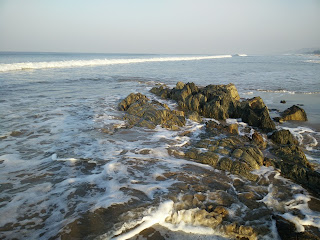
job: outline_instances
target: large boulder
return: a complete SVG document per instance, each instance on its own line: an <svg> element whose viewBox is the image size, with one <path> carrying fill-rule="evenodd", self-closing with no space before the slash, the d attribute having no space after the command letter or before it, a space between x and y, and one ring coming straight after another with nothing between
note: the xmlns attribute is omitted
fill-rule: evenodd
<svg viewBox="0 0 320 240"><path fill-rule="evenodd" d="M247 123L251 126L257 127L261 129L266 132L269 132L275 130L275 125L273 121L271 120L268 109L261 98L259 97L254 97L254 98L246 100L247 101L242 102L240 108L238 109L238 113L239 117L241 117L243 121Z"/></svg>
<svg viewBox="0 0 320 240"><path fill-rule="evenodd" d="M293 105L293 106L287 109L282 113L281 112L281 117L279 118L279 122L288 121L307 121L307 116L305 111L301 108L295 105Z"/></svg>
<svg viewBox="0 0 320 240"><path fill-rule="evenodd" d="M208 101L204 104L202 112L203 116L217 119L222 120L229 118L237 117L236 112L240 103L239 102L240 98L236 88L234 84L230 84L226 85L209 85L205 87L202 91L202 93L207 100Z"/></svg>

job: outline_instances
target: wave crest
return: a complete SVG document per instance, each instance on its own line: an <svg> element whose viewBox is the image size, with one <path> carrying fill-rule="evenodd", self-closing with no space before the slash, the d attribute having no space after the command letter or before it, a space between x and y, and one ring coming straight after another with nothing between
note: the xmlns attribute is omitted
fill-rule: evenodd
<svg viewBox="0 0 320 240"><path fill-rule="evenodd" d="M48 68L70 68L75 67L98 66L109 65L124 64L128 64L150 62L160 62L183 61L204 60L209 59L228 58L233 57L230 55L219 55L215 56L209 56L187 57L169 57L147 58L125 59L104 59L82 60L59 61L47 62L26 62L7 64L0 64L0 72L14 71L21 70L43 69Z"/></svg>

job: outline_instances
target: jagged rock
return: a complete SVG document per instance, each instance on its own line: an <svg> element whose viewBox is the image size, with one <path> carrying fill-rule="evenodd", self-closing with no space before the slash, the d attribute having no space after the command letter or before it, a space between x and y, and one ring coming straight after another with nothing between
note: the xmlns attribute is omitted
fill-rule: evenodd
<svg viewBox="0 0 320 240"><path fill-rule="evenodd" d="M305 187L312 191L318 196L320 192L320 173L314 170L308 161L303 151L296 145L283 145L274 147L271 152L280 159L270 159L275 167L281 170L281 174L285 177L289 178Z"/></svg>
<svg viewBox="0 0 320 240"><path fill-rule="evenodd" d="M284 145L288 144L292 144L297 145L298 143L298 142L295 138L291 133L289 130L285 130L283 129L278 131L277 131L273 133L270 137L272 140L274 142L278 144Z"/></svg>
<svg viewBox="0 0 320 240"><path fill-rule="evenodd" d="M282 113L281 112L281 117L279 118L279 122L288 121L307 121L307 116L305 111L301 108L295 105L293 105L293 106L287 109Z"/></svg>
<svg viewBox="0 0 320 240"><path fill-rule="evenodd" d="M127 111L125 118L128 121L129 125L134 125L154 129L158 124L165 128L176 130L180 127L185 125L185 119L183 113L175 111L171 111L167 105L154 100L150 102L147 97L139 93L135 94L131 94L119 104L119 108Z"/></svg>
<svg viewBox="0 0 320 240"><path fill-rule="evenodd" d="M295 225L291 222L287 220L280 216L274 215L273 218L276 222L276 227L279 235L281 239L292 240L297 240L295 239L304 240L320 240L319 230L306 229L306 231L302 232L297 232L296 229Z"/></svg>
<svg viewBox="0 0 320 240"><path fill-rule="evenodd" d="M149 99L144 95L140 93L135 94L133 93L132 93L129 95L123 100L119 103L118 107L121 111L125 111L132 105L130 104L136 103L139 99L141 103L141 104L147 102Z"/></svg>
<svg viewBox="0 0 320 240"><path fill-rule="evenodd" d="M239 161L239 160L232 161L230 158L224 157L220 159L217 164L217 168L221 170L229 171L230 173L239 175L250 180L255 181L258 179L258 176L250 172L254 169L247 165L247 163Z"/></svg>
<svg viewBox="0 0 320 240"><path fill-rule="evenodd" d="M168 87L167 89L167 87L162 85L163 86L158 87L154 87L149 91L152 93L162 98L166 98L164 99L168 98L168 95L170 91Z"/></svg>
<svg viewBox="0 0 320 240"><path fill-rule="evenodd" d="M180 89L180 90L184 88L185 84L182 82L177 82L176 87L176 89Z"/></svg>
<svg viewBox="0 0 320 240"><path fill-rule="evenodd" d="M176 100L179 104L179 101L185 102L185 99L190 95L195 95L198 91L198 87L193 83L189 83L182 85L182 84L178 82L177 85L177 87L172 89L170 93L169 92L169 97L174 100ZM183 87L183 88L180 87L184 86Z"/></svg>
<svg viewBox="0 0 320 240"><path fill-rule="evenodd" d="M258 127L267 132L274 130L275 126L269 115L269 112L267 108L260 97L257 97L240 103L240 97L234 84L231 83L227 85L209 85L203 88L199 88L193 83L189 83L185 84L181 82L178 82L175 88L170 90L161 86L160 87L151 89L152 92L159 96L172 99L177 101L180 108L184 111L195 111L205 117L214 118L218 120L224 120L228 118L242 118L243 121L254 127Z"/></svg>
<svg viewBox="0 0 320 240"><path fill-rule="evenodd" d="M303 151L298 146L294 145L289 145L285 146L277 146L271 150L275 155L279 157L283 160L290 161L290 163L300 164L301 165L306 167L310 167L310 165Z"/></svg>
<svg viewBox="0 0 320 240"><path fill-rule="evenodd" d="M208 85L202 90L203 94L207 99L207 101L203 108L202 113L205 117L215 118L216 119L223 120L229 118L236 118L236 112L238 108L239 104L239 100L240 98L236 88L232 83L227 85Z"/></svg>
<svg viewBox="0 0 320 240"><path fill-rule="evenodd" d="M275 130L275 125L273 121L271 120L268 109L261 98L259 97L255 97L251 99L249 99L241 103L241 106L239 110L239 114L243 121L247 123L251 126L257 127L261 129L266 132L269 132Z"/></svg>
<svg viewBox="0 0 320 240"><path fill-rule="evenodd" d="M248 147L248 148L242 150L244 150L241 156L241 159L245 162L253 169L259 169L263 164L264 157L262 152L257 148Z"/></svg>
<svg viewBox="0 0 320 240"><path fill-rule="evenodd" d="M238 124L224 124L222 123L218 124L217 122L213 121L209 120L211 121L206 122L206 132L208 132L210 134L217 135L217 134L222 132L231 134L238 135L239 134L238 129Z"/></svg>

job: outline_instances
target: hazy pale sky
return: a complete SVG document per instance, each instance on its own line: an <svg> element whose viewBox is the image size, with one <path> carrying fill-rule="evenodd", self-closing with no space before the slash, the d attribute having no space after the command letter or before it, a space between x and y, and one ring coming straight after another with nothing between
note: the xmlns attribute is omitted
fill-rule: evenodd
<svg viewBox="0 0 320 240"><path fill-rule="evenodd" d="M39 51L74 52L131 53L188 53L211 54L253 53L273 53L312 47L320 47L320 0L155 0L0 0L0 51Z"/></svg>

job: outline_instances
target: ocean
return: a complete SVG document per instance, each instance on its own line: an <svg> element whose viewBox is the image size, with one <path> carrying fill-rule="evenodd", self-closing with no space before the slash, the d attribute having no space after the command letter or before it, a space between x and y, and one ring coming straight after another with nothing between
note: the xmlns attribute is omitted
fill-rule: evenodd
<svg viewBox="0 0 320 240"><path fill-rule="evenodd" d="M261 96L273 116L293 105L299 104L307 112L308 122L291 122L280 124L277 128L289 129L297 138L309 161L320 171L320 57L312 55L185 55L127 54L36 53L0 52L0 239L146 239L152 236L156 239L229 239L217 230L181 220L171 223L165 221L173 208L172 198L179 199L184 194L200 192L209 200L209 195L226 192L236 198L249 191L247 189L234 191L234 183L239 177L169 153L167 149L188 146L203 130L204 124L190 121L178 131L172 131L158 127L152 130L139 127L127 128L123 113L117 109L118 103L129 94L138 92L166 103L173 109L178 105L171 101L161 100L148 91L161 83L173 88L177 82L193 82L199 86L234 83L242 99ZM265 210L290 220L302 232L306 226L320 227L320 213L309 208L307 203L312 199L317 199L300 186L280 176L274 169L263 167L256 173L269 181L263 185L240 179L261 195L255 210ZM238 200L228 206L229 214L240 222L260 224L270 230L266 233L258 236L259 239L279 239L274 220L264 215L253 220L245 216L252 210ZM297 218L292 211L301 211ZM144 229L144 234L136 235ZM186 130L192 134L185 135ZM287 195L280 197L281 192ZM279 102L285 100L285 105Z"/></svg>

